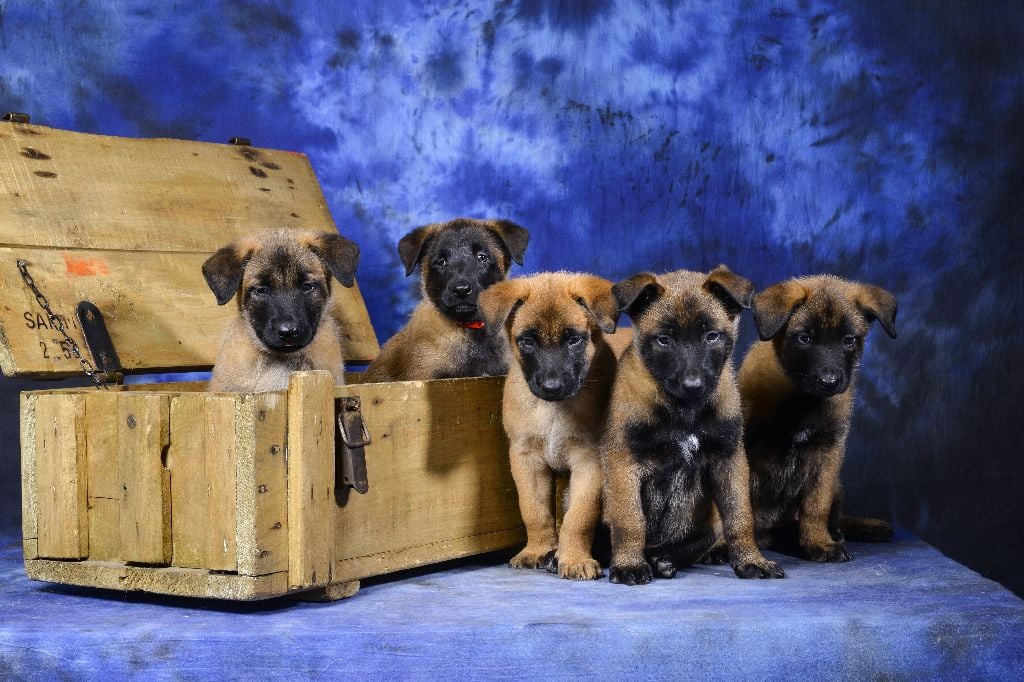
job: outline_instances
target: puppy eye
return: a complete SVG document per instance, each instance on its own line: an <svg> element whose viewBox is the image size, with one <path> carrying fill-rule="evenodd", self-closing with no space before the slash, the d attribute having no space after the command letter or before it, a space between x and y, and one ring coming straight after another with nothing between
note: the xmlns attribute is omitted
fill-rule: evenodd
<svg viewBox="0 0 1024 682"><path fill-rule="evenodd" d="M517 341L517 344L521 350L525 352L529 352L535 349L536 343L530 338L522 338Z"/></svg>
<svg viewBox="0 0 1024 682"><path fill-rule="evenodd" d="M808 345L811 341L811 336L805 333L801 333L796 335L796 340L799 344L804 345Z"/></svg>
<svg viewBox="0 0 1024 682"><path fill-rule="evenodd" d="M857 341L857 337L853 335L846 335L843 339L843 345L848 348L852 348L855 347Z"/></svg>
<svg viewBox="0 0 1024 682"><path fill-rule="evenodd" d="M576 334L572 336L567 340L567 346L577 346L581 344L584 340L584 336Z"/></svg>
<svg viewBox="0 0 1024 682"><path fill-rule="evenodd" d="M704 338L706 343L711 344L716 343L720 337L720 333L716 331L710 331L705 334Z"/></svg>
<svg viewBox="0 0 1024 682"><path fill-rule="evenodd" d="M443 257L437 257L439 258L435 258L433 262L434 266L439 267L444 267L447 263L446 259Z"/></svg>
<svg viewBox="0 0 1024 682"><path fill-rule="evenodd" d="M311 281L305 281L300 286L301 291L305 293L310 293L316 290L318 287L316 283Z"/></svg>
<svg viewBox="0 0 1024 682"><path fill-rule="evenodd" d="M670 336L662 334L656 337L656 343L661 346L669 346L674 342Z"/></svg>
<svg viewBox="0 0 1024 682"><path fill-rule="evenodd" d="M255 286L250 289L250 295L254 297L263 297L267 295L269 290L268 286Z"/></svg>
<svg viewBox="0 0 1024 682"><path fill-rule="evenodd" d="M481 252L476 255L478 261L482 263L486 263L490 261L490 255L485 252Z"/></svg>

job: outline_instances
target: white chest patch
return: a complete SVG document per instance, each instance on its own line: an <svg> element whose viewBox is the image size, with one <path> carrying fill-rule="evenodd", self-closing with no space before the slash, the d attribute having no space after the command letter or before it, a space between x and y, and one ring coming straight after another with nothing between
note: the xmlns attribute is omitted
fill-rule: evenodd
<svg viewBox="0 0 1024 682"><path fill-rule="evenodd" d="M685 460L690 461L697 452L700 445L699 440L695 434L689 434L687 437L679 441L679 445L681 453Z"/></svg>

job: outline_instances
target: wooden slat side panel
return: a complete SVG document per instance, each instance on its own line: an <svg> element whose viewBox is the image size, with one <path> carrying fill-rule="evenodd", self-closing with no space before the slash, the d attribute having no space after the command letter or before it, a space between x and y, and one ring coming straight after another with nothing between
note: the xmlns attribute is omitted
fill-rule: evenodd
<svg viewBox="0 0 1024 682"><path fill-rule="evenodd" d="M207 515L205 521L207 569L233 572L237 569L236 550L236 457L235 434L235 398L224 396L206 396L205 401L205 477L207 484Z"/></svg>
<svg viewBox="0 0 1024 682"><path fill-rule="evenodd" d="M87 458L89 525L89 559L94 560L114 560L120 557L120 511L122 491L120 485L118 445L117 391L94 391L83 396L86 405L85 424L85 438Z"/></svg>
<svg viewBox="0 0 1024 682"><path fill-rule="evenodd" d="M331 583L335 555L334 506L335 459L334 454L334 402L333 377L327 371L295 372L291 377L288 392L287 470L288 475L289 587L295 589Z"/></svg>
<svg viewBox="0 0 1024 682"><path fill-rule="evenodd" d="M38 540L37 551L41 557L52 558L77 559L88 557L89 552L87 497L87 476L85 442L85 405L83 396L44 395L37 398L35 438Z"/></svg>
<svg viewBox="0 0 1024 682"><path fill-rule="evenodd" d="M84 134L37 126L0 123L0 244L13 245L141 251L145 250L211 252L228 242L261 229L296 228L333 231L334 225L307 156L292 152L166 139L133 139Z"/></svg>
<svg viewBox="0 0 1024 682"><path fill-rule="evenodd" d="M502 378L488 378L417 382L402 382L338 387L335 394L360 396L364 420L373 438L365 452L370 491L362 496L350 490L335 514L337 571L349 561L340 579L359 577L350 565L379 566L364 576L430 561L433 550L417 553L409 548L457 545L472 548L476 537L521 537L522 528L516 491L508 463L508 446L501 420Z"/></svg>
<svg viewBox="0 0 1024 682"><path fill-rule="evenodd" d="M169 440L169 396L121 392L118 396L118 433L119 471L122 487L120 518L120 552L122 560L147 564L169 565L171 559L170 478L162 462L163 451Z"/></svg>
<svg viewBox="0 0 1024 682"><path fill-rule="evenodd" d="M205 456L206 440L205 405L206 397L200 393L185 395L175 395L170 400L170 442L167 455L167 464L171 477L171 501L172 565L185 568L205 568L207 561L207 532L206 521L208 514L206 469Z"/></svg>
<svg viewBox="0 0 1024 682"><path fill-rule="evenodd" d="M25 545L25 559L35 559L38 555L38 532L37 517L38 513L36 471L36 405L39 395L23 392L20 397L20 422L22 494L22 517L23 537Z"/></svg>
<svg viewBox="0 0 1024 682"><path fill-rule="evenodd" d="M6 376L39 373L56 375L81 374L80 363L60 346L61 335L51 327L32 293L23 283L15 261L24 258L34 279L81 348L86 348L75 315L76 304L87 299L99 307L123 366L126 370L208 368L214 364L225 325L236 314L234 305L218 306L202 275L201 266L209 254L103 251L68 251L48 249L8 248L0 246L0 295L6 303L0 309L0 363ZM350 288L333 286L334 315L341 321L343 350L347 361L373 360L380 351L358 285Z"/></svg>
<svg viewBox="0 0 1024 682"><path fill-rule="evenodd" d="M235 436L237 465L237 558L238 572L243 575L264 575L288 570L288 498L286 458L287 432L287 395L283 393L265 393L238 399L236 406Z"/></svg>

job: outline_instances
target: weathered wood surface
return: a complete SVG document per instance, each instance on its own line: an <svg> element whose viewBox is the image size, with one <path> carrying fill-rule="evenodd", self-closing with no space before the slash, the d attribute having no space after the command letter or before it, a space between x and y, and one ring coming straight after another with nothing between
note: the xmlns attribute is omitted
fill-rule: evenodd
<svg viewBox="0 0 1024 682"><path fill-rule="evenodd" d="M85 440L88 475L88 494L90 549L89 558L95 560L117 560L120 556L120 515L122 500L118 431L120 422L118 418L118 391L93 391L83 395L86 402Z"/></svg>
<svg viewBox="0 0 1024 682"><path fill-rule="evenodd" d="M119 392L118 397L118 466L121 485L120 534L120 558L126 561L158 565L170 564L172 543L171 532L171 497L169 473L163 463L164 448L169 444L169 401L168 396Z"/></svg>
<svg viewBox="0 0 1024 682"><path fill-rule="evenodd" d="M343 487L335 508L335 581L350 580L515 545L526 540L508 460L508 447L501 420L502 378L484 378L354 385L335 388L335 396L360 396L363 416L373 441L365 450L370 491L363 496Z"/></svg>
<svg viewBox="0 0 1024 682"><path fill-rule="evenodd" d="M78 362L68 354L17 271L16 260L23 259L56 314L64 318L72 336L85 348L73 313L79 300L91 300L102 312L123 365L128 371L211 367L232 305L218 307L201 274L200 266L210 253L232 240L270 228L335 230L311 167L304 155L270 150L174 140L142 140L91 135L0 122L0 368L6 375L66 375L80 373ZM359 289L337 286L334 312L344 333L345 357L353 362L371 360L379 350Z"/></svg>
<svg viewBox="0 0 1024 682"><path fill-rule="evenodd" d="M328 371L295 372L291 377L287 394L288 406L288 428L287 441L289 586L293 588L332 584L335 553L334 539L335 513L334 486L335 482L334 395L333 378Z"/></svg>
<svg viewBox="0 0 1024 682"><path fill-rule="evenodd" d="M83 396L63 396L43 395L36 400L35 450L38 517L38 553L43 557L59 559L77 559L89 556L89 543L87 501L87 473L85 451L85 400Z"/></svg>

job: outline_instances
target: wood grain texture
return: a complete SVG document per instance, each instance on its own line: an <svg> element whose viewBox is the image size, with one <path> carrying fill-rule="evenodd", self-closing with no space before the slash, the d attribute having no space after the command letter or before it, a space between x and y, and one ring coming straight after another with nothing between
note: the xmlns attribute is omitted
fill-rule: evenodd
<svg viewBox="0 0 1024 682"><path fill-rule="evenodd" d="M75 314L76 304L88 299L100 309L125 371L138 371L210 368L214 363L226 323L236 314L234 303L218 306L200 271L208 253L133 252L104 250L73 251L0 247L0 367L7 376L32 375L64 376L82 373L78 361L61 347L61 335L50 327L34 296L22 281L15 261L25 259L38 286L46 295L53 311L65 321L65 327L85 353L86 348ZM344 356L349 361L368 361L377 355L379 348L358 285L349 288L333 286L333 313L340 323ZM77 263L92 263L87 275L75 270Z"/></svg>
<svg viewBox="0 0 1024 682"><path fill-rule="evenodd" d="M118 396L118 442L119 472L122 488L120 518L120 556L123 560L147 564L167 565L171 560L171 495L169 474L162 463L163 451L169 440L169 396L120 392Z"/></svg>
<svg viewBox="0 0 1024 682"><path fill-rule="evenodd" d="M288 406L287 462L288 482L288 525L289 587L293 589L331 584L335 554L335 517L334 388L331 373L322 371L295 372L291 377L287 394Z"/></svg>
<svg viewBox="0 0 1024 682"><path fill-rule="evenodd" d="M120 515L122 491L119 469L117 403L118 391L92 391L83 395L86 405L85 434L88 480L89 534L90 539L89 558L95 560L114 560L119 558L120 546Z"/></svg>
<svg viewBox="0 0 1024 682"><path fill-rule="evenodd" d="M526 540L508 460L508 446L501 421L502 377L356 385L335 388L335 396L360 396L363 416L373 440L365 451L370 490L365 496L344 488L339 492L340 502L335 508L335 581L355 579L471 554L513 546Z"/></svg>
<svg viewBox="0 0 1024 682"><path fill-rule="evenodd" d="M24 392L19 396L21 454L22 534L25 548L25 559L37 558L38 516L38 509L36 475L36 447L35 443L36 417L36 404L40 394Z"/></svg>
<svg viewBox="0 0 1024 682"><path fill-rule="evenodd" d="M0 136L0 245L40 246L57 248L210 253L230 241L262 229L297 228L334 231L334 223L307 157L301 153L168 139L136 139L83 134L39 126L5 126L5 135Z"/></svg>
<svg viewBox="0 0 1024 682"><path fill-rule="evenodd" d="M83 396L62 396L44 395L37 399L35 407L36 414L35 439L38 540L37 550L42 557L60 559L79 559L89 556L86 453L85 442L85 401Z"/></svg>
<svg viewBox="0 0 1024 682"><path fill-rule="evenodd" d="M282 392L240 396L236 403L235 426L235 446L237 461L237 536L237 571L244 575L262 575L289 570L288 474L286 461L287 395Z"/></svg>

